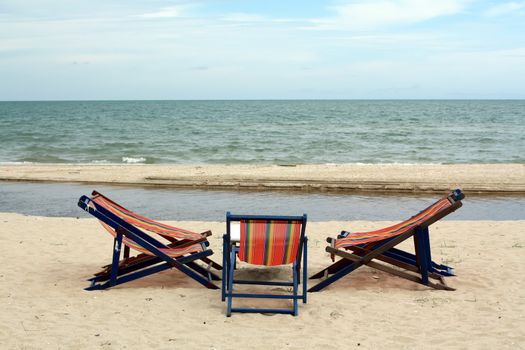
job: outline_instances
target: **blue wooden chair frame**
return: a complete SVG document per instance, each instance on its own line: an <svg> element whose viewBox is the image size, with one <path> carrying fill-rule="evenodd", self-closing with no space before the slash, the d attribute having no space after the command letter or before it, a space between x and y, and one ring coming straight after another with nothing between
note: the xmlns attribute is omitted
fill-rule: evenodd
<svg viewBox="0 0 525 350"><path fill-rule="evenodd" d="M336 255L343 258L333 264L310 277L310 279L324 279L309 289L309 292L316 292L321 290L360 267L364 265L437 289L448 290L456 290L445 283L444 277L454 276L453 268L442 264L438 264L432 261L431 254L429 232L429 226L461 207L464 194L459 190L454 190L448 198L453 201L451 206L417 226L400 235L376 242L371 248L365 244L338 249L330 245L325 248L333 257ZM410 237L414 239L415 254L403 251L394 247ZM332 243L333 239L329 237L326 242ZM387 264L377 263L374 259ZM390 265L397 267L393 269ZM436 282L429 280L433 278Z"/></svg>
<svg viewBox="0 0 525 350"><path fill-rule="evenodd" d="M99 274L89 279L91 286L85 289L91 291L105 289L169 269L174 267L199 283L210 289L219 289L211 280L219 280L220 278L194 262L196 260L203 259L213 254L212 250L207 248L209 243L205 238L185 244L191 244L202 243L203 251L180 257L175 259L164 253L160 249L169 247L137 228L103 207L98 205L94 202L96 209L89 205L93 199L83 195L78 202L78 206L115 230L116 234L113 245L112 261L110 266L109 273ZM119 267L123 236L128 237L146 250L153 254L123 267ZM124 258L130 250L125 247L128 252L124 254Z"/></svg>
<svg viewBox="0 0 525 350"><path fill-rule="evenodd" d="M307 215L299 216L276 216L254 215L234 215L227 211L226 218L226 233L223 238L222 302L227 299L227 316L230 317L232 312L247 313L274 313L298 315L298 300L300 299L307 304L307 238L305 234L305 230L307 219ZM266 281L240 280L234 278L234 271L236 268L236 259L239 249L231 241L231 222L239 222L243 220L282 221L301 221L301 234L296 259L292 265L292 281ZM270 308L235 308L232 306L233 298L257 298L280 299L290 299L294 302L292 309ZM257 294L239 293L234 293L233 288L234 284L276 286L285 286L292 287L292 293L286 295L261 293ZM302 295L298 295L299 285L302 283ZM302 281L301 283L301 258L303 263L302 272Z"/></svg>

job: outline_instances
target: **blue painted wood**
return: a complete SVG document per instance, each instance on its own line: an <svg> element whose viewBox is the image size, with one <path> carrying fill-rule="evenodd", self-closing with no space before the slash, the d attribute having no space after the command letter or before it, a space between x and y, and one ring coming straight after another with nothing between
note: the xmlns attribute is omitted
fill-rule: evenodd
<svg viewBox="0 0 525 350"><path fill-rule="evenodd" d="M321 281L317 284L309 289L308 291L311 292L317 292L340 279L356 269L356 268L360 266L361 265L358 265L354 262L351 263L345 266L327 278Z"/></svg>
<svg viewBox="0 0 525 350"><path fill-rule="evenodd" d="M246 280L242 280L234 279L233 283L236 284L244 284L259 285L278 286L293 286L293 282L288 282L268 281Z"/></svg>
<svg viewBox="0 0 525 350"><path fill-rule="evenodd" d="M228 285L227 294L228 298L227 305L227 317L231 316L232 308L232 304L233 282L233 266L236 256L235 247L234 249L230 249L230 262L228 270Z"/></svg>
<svg viewBox="0 0 525 350"><path fill-rule="evenodd" d="M114 239L113 250L112 265L111 270L110 285L113 286L115 285L118 272L119 263L120 257L120 253L122 244L122 240L123 236L122 235L119 231L121 230L117 228L117 232L116 235Z"/></svg>
<svg viewBox="0 0 525 350"><path fill-rule="evenodd" d="M304 245L303 249L304 253L303 260L303 274L302 285L303 289L302 293L303 297L303 303L306 304L307 302L307 285L308 281L307 274L307 263L308 239L305 235L304 240Z"/></svg>
<svg viewBox="0 0 525 350"><path fill-rule="evenodd" d="M259 293L261 294L251 293L231 293L232 298L233 297L240 298L255 298L276 299L282 299L295 300L300 299L303 297L301 296L289 295L269 294Z"/></svg>
<svg viewBox="0 0 525 350"><path fill-rule="evenodd" d="M99 215L102 217L101 219L115 230L119 227L121 227L127 231L133 232L143 240L157 247L164 248L165 245L143 232L139 229L114 214L103 207L94 202L90 198L86 196L82 196L79 200L78 206L91 214L95 216ZM89 206L89 203L93 203L96 209Z"/></svg>
<svg viewBox="0 0 525 350"><path fill-rule="evenodd" d="M162 271L175 267L172 264L163 262L162 264L154 266L132 273L117 276L114 286L131 281ZM187 271L181 271L188 274L192 274L197 278L194 278L196 281L211 289L219 289L214 284L209 281L185 266L188 261L190 261L211 255L211 251L206 251L204 252L196 253L196 256L190 256L182 257L178 260ZM113 286L110 281L105 282L107 283L99 284L94 283L89 287L84 290L95 290L106 289Z"/></svg>
<svg viewBox="0 0 525 350"><path fill-rule="evenodd" d="M227 257L228 247L229 243L227 237L229 236L226 234L224 235L223 236L223 257L222 261L223 261L222 265L223 265L222 273L221 294L221 299L224 303L225 300L226 294L226 289L228 270L228 261Z"/></svg>
<svg viewBox="0 0 525 350"><path fill-rule="evenodd" d="M233 308L232 307L231 312L246 313L259 313L280 314L290 314L295 316L293 310L281 309L261 308Z"/></svg>
<svg viewBox="0 0 525 350"><path fill-rule="evenodd" d="M424 238L424 231L421 227L417 227L415 231L415 235L414 236L416 239L417 250L418 260L421 278L423 284L428 285L429 279L428 275L429 271L428 267L429 265L427 259L428 255L427 251L426 242Z"/></svg>
<svg viewBox="0 0 525 350"><path fill-rule="evenodd" d="M227 211L227 223L232 221L251 220L260 220L267 221L265 220L286 221L303 221L308 216L304 213L303 216L287 216L265 215L234 215Z"/></svg>
<svg viewBox="0 0 525 350"><path fill-rule="evenodd" d="M298 291L298 274L297 267L296 263L294 263L292 268L293 274L293 315L296 316L298 315L298 303L297 299Z"/></svg>
<svg viewBox="0 0 525 350"><path fill-rule="evenodd" d="M77 205L102 221L114 228L117 233L114 244L113 259L109 283L101 285L96 289L102 289L129 281L158 272L159 266L155 266L148 269L144 269L134 273L118 278L118 261L120 253L122 238L124 234L139 245L153 254L160 260L166 262L166 268L174 267L187 275L206 287L212 289L219 289L211 282L211 275L206 274L209 278L204 277L199 273L204 273L203 269L197 265L192 265L193 267L197 266L197 272L184 265L193 261L213 254L212 250L207 250L176 259L174 259L162 252L159 248L168 248L168 247L117 216L94 202L86 196L82 196ZM93 290L95 286L96 278L88 289L86 290ZM95 205L96 209L89 206L90 201Z"/></svg>

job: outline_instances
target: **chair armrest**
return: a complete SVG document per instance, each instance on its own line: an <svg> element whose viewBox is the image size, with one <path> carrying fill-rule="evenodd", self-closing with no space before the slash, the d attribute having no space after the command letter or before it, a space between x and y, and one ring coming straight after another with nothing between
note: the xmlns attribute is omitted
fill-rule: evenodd
<svg viewBox="0 0 525 350"><path fill-rule="evenodd" d="M208 230L203 232L200 234L204 237L208 237L212 235L212 231L210 230Z"/></svg>
<svg viewBox="0 0 525 350"><path fill-rule="evenodd" d="M184 243L176 245L173 245L174 248L182 248L196 244L202 243L207 241L207 239L206 237L202 237L202 238L195 240L188 241Z"/></svg>

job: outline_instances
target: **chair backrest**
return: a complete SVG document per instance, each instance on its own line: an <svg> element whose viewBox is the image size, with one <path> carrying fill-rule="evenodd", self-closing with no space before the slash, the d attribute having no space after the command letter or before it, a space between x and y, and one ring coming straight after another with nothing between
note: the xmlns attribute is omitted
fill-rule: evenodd
<svg viewBox="0 0 525 350"><path fill-rule="evenodd" d="M230 235L231 221L238 221L240 224L239 259L251 264L271 266L289 264L300 260L307 218L306 213L301 216L275 216L233 215L227 212L227 234Z"/></svg>
<svg viewBox="0 0 525 350"><path fill-rule="evenodd" d="M464 198L464 194L458 189L453 191L448 195L442 198L410 218L397 224L374 231L364 232L349 232L343 231L338 237L334 245L337 248L356 245L384 240L404 233L410 230L414 230L418 227L424 228L429 226L462 206L461 200Z"/></svg>
<svg viewBox="0 0 525 350"><path fill-rule="evenodd" d="M194 232L155 221L146 217L137 214L125 208L107 197L96 191L93 191L91 200L99 206L102 206L106 209L130 224L142 229L164 236L172 237L178 240L194 240L199 239L203 236L199 233Z"/></svg>
<svg viewBox="0 0 525 350"><path fill-rule="evenodd" d="M136 225L119 214L112 205L108 205L109 202L114 203L114 202L102 200L103 196L94 194L91 198L87 196L81 196L78 202L78 206L97 218L101 224L112 236L116 237L117 233L119 229L125 233L122 239L122 243L130 248L152 256L151 248L159 249L166 253L168 251L175 253L179 256L184 254L203 250L207 242L203 243L198 241L194 244L187 243L182 246L174 247L168 246L164 243L159 241L148 233L157 233L153 230L145 231L140 230L142 227ZM134 238L127 237L131 234Z"/></svg>
<svg viewBox="0 0 525 350"><path fill-rule="evenodd" d="M114 236L119 228L132 233L141 240L153 245L158 248L165 248L165 245L155 239L132 224L128 222L118 215L113 212L107 207L84 195L79 198L78 206L97 218L102 223L104 228L111 234Z"/></svg>

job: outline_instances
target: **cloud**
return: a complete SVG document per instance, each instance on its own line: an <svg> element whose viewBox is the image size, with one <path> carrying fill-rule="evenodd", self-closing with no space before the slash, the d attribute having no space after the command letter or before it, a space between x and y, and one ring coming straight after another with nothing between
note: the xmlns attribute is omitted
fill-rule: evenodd
<svg viewBox="0 0 525 350"><path fill-rule="evenodd" d="M226 21L237 22L256 22L267 21L269 20L260 15L248 13L231 13L222 17L221 19Z"/></svg>
<svg viewBox="0 0 525 350"><path fill-rule="evenodd" d="M205 71L209 70L209 67L207 66L194 66L189 68L190 71Z"/></svg>
<svg viewBox="0 0 525 350"><path fill-rule="evenodd" d="M367 1L362 0L354 2L339 5L332 7L336 14L332 17L323 18L312 20L317 27L325 29L360 29L365 30L381 28L394 25L403 25L416 23L426 21L434 18L456 14L462 11L468 2L465 0L397 0L393 1L379 0L373 0Z"/></svg>
<svg viewBox="0 0 525 350"><path fill-rule="evenodd" d="M485 11L485 16L490 17L494 17L503 15L511 13L525 8L525 1L521 1L523 2L509 2L497 5L492 7Z"/></svg>
<svg viewBox="0 0 525 350"><path fill-rule="evenodd" d="M152 19L173 18L177 17L181 17L186 10L187 10L187 6L183 5L177 5L179 6L174 6L166 7L162 8L157 11L145 13L137 16L139 17Z"/></svg>
<svg viewBox="0 0 525 350"><path fill-rule="evenodd" d="M406 0L326 0L332 5L319 4L315 11L270 13L246 6L208 7L206 2L193 3L165 0L143 3L119 0L108 7L89 6L70 9L35 7L46 11L37 13L23 1L24 8L0 17L0 74L0 99L159 98L400 98L487 96L492 97L524 97L521 78L525 75L525 51L521 34L524 22L517 16L500 17L506 22L496 28L483 12L500 3L504 9L517 9L525 0L503 0L483 4L461 0L426 1ZM92 0L102 6L106 1ZM6 0L21 5L20 1Z"/></svg>

